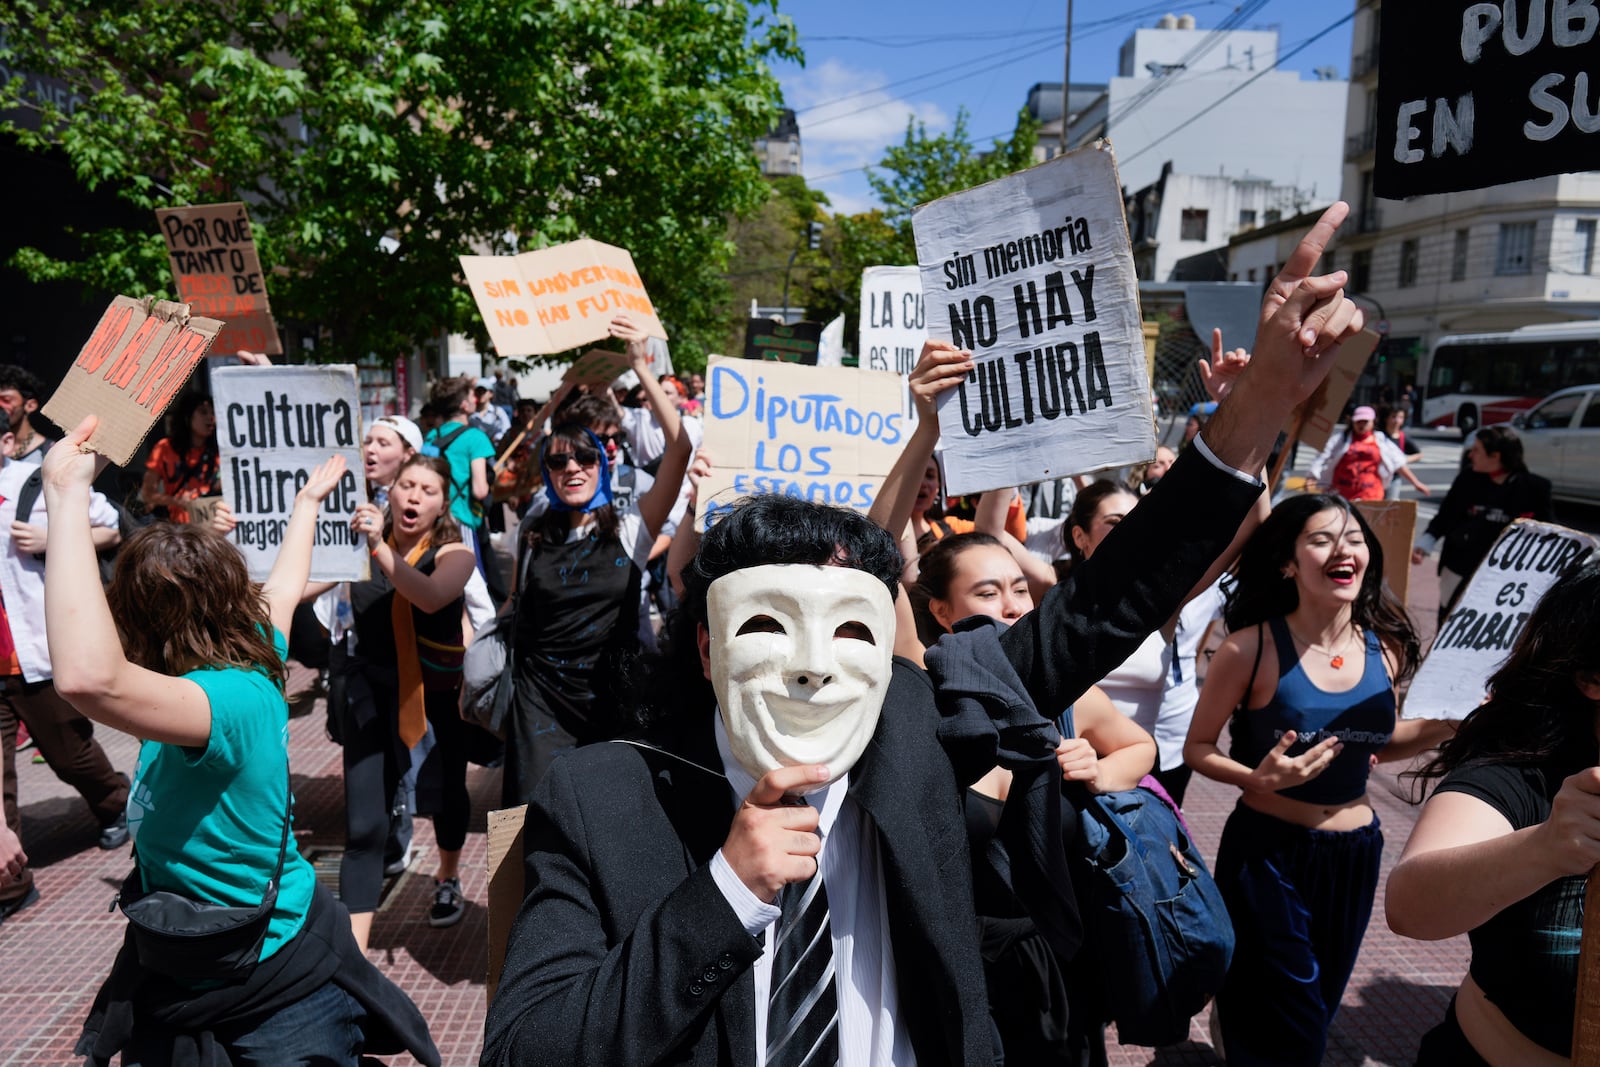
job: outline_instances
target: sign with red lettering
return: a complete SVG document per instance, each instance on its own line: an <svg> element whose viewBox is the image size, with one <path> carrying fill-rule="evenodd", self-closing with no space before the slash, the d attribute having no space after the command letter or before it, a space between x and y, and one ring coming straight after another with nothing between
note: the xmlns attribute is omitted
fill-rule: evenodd
<svg viewBox="0 0 1600 1067"><path fill-rule="evenodd" d="M1155 449L1152 406L1135 271L1115 161L1108 143L1098 142L1029 169L916 208L913 222L929 336L971 352L976 367L963 383L940 397L939 414L947 490L956 495L1043 481L1149 460Z"/></svg>
<svg viewBox="0 0 1600 1067"><path fill-rule="evenodd" d="M151 429L183 387L224 326L214 319L189 315L188 305L116 296L57 389L42 409L46 416L64 428L74 427L89 413L98 416L99 424L87 443L92 450L125 467Z"/></svg>
<svg viewBox="0 0 1600 1067"><path fill-rule="evenodd" d="M460 256L461 267L496 349L502 357L559 353L609 337L608 322L620 312L626 312L647 334L665 340L667 336L627 250L587 239L513 256Z"/></svg>
<svg viewBox="0 0 1600 1067"><path fill-rule="evenodd" d="M156 214L168 251L180 299L190 304L192 312L221 320L225 325L212 349L220 355L246 351L282 354L283 348L270 310L263 275L244 203L238 202L158 210Z"/></svg>

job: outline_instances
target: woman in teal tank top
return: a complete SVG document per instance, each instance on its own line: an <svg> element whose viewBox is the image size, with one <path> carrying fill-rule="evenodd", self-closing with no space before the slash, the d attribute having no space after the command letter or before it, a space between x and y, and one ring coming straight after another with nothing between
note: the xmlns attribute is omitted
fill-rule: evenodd
<svg viewBox="0 0 1600 1067"><path fill-rule="evenodd" d="M1225 826L1214 872L1235 926L1238 947L1215 1012L1229 1065L1321 1063L1331 1023L1356 959L1375 895L1383 841L1377 818L1367 801L1367 776L1376 761L1406 758L1448 735L1442 724L1396 720L1396 688L1414 669L1419 646L1404 608L1383 585L1383 551L1359 512L1337 495L1312 494L1288 499L1270 514L1242 552L1225 616L1231 634L1213 659L1185 744L1185 760L1201 774L1241 788L1241 800ZM1232 750L1219 747L1219 733L1231 717Z"/></svg>
<svg viewBox="0 0 1600 1067"><path fill-rule="evenodd" d="M412 1049L425 1064L439 1059L415 1006L375 970L355 946L347 920L293 843L283 639L309 574L314 526L323 500L346 478L341 457L322 463L296 495L278 558L265 584L254 584L235 546L205 527L155 524L124 544L111 588L102 592L89 531L88 499L98 460L86 446L97 424L91 416L46 454L42 471L49 515L45 619L58 690L79 712L143 741L128 806L137 870L130 883L144 893L167 892L204 904L255 910L271 899L270 919L256 960L231 970L194 958L180 971L170 953L142 952L127 939L85 1025L77 1052L96 1064L120 1052L125 1067L192 1061L218 1047L232 1064L355 1065L364 1053Z"/></svg>

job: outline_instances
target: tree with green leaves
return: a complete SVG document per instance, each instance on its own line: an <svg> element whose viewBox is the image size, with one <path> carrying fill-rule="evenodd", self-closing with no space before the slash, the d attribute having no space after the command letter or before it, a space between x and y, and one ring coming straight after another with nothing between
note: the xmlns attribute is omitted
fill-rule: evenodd
<svg viewBox="0 0 1600 1067"><path fill-rule="evenodd" d="M107 187L140 209L244 199L249 206L275 313L318 328L324 357L394 356L444 332L467 332L488 352L488 341L456 263L459 253L526 251L586 235L630 250L675 344L691 356L719 340L728 291L726 219L760 207L767 193L750 145L773 125L781 98L769 61L800 58L794 30L772 0L654 0L649 4L606 0L137 0L109 5L87 0L12 0L0 66L64 80L82 99L73 111L26 96L21 76L0 87L0 109L29 107L38 123L0 125L25 148L62 154L88 189ZM35 280L67 279L115 293L173 292L164 247L152 215L148 229L82 230L73 258L23 249L12 262Z"/></svg>

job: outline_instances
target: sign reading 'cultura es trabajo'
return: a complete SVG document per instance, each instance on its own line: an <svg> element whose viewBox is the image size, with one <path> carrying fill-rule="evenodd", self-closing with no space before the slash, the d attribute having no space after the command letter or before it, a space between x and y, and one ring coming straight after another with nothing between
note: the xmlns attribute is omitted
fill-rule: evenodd
<svg viewBox="0 0 1600 1067"><path fill-rule="evenodd" d="M1381 12L1380 63L1375 140L1374 192L1389 199L1477 188L1552 174L1600 169L1600 39L1600 5L1594 0L1505 0L1493 3L1424 3L1413 1L1384 4Z"/></svg>

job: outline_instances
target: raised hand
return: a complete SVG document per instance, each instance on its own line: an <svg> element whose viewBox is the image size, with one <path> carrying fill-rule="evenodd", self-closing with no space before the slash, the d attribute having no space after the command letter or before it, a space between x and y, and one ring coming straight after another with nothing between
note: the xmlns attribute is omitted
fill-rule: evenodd
<svg viewBox="0 0 1600 1067"><path fill-rule="evenodd" d="M740 806L721 851L727 862L746 887L764 902L773 902L786 884L808 880L816 873L820 839L815 832L819 819L816 809L790 792L815 786L830 778L827 768L816 764L776 768L762 777Z"/></svg>
<svg viewBox="0 0 1600 1067"><path fill-rule="evenodd" d="M342 455L335 455L326 460L313 470L305 486L301 488L297 496L305 498L319 504L336 488L346 469L346 461Z"/></svg>
<svg viewBox="0 0 1600 1067"><path fill-rule="evenodd" d="M1251 353L1243 348L1235 348L1224 352L1222 344L1222 330L1215 327L1212 332L1211 348L1212 352L1211 358L1197 361L1202 383L1212 400L1221 402L1250 361Z"/></svg>
<svg viewBox="0 0 1600 1067"><path fill-rule="evenodd" d="M974 366L971 353L956 348L947 342L929 339L924 344L920 357L909 378L909 384L920 420L936 420L937 397L950 389L960 385Z"/></svg>
<svg viewBox="0 0 1600 1067"><path fill-rule="evenodd" d="M1295 731L1290 730L1285 732L1279 741L1254 770L1247 788L1253 792L1272 793L1299 785L1316 777L1329 767L1343 747L1342 742L1330 737L1313 746L1297 757L1288 757L1287 752L1299 737Z"/></svg>
<svg viewBox="0 0 1600 1067"><path fill-rule="evenodd" d="M97 417L89 414L55 446L47 450L42 461L42 477L46 485L57 489L80 488L87 489L108 461L90 450L87 443L98 425Z"/></svg>
<svg viewBox="0 0 1600 1067"><path fill-rule="evenodd" d="M358 505L351 519L351 525L354 530L365 535L370 550L376 550L383 540L384 511L372 503L363 503Z"/></svg>
<svg viewBox="0 0 1600 1067"><path fill-rule="evenodd" d="M1297 403L1310 395L1326 375L1325 357L1337 346L1363 329L1365 315L1344 295L1345 271L1315 277L1311 274L1329 242L1348 214L1349 206L1341 201L1331 206L1305 236L1268 287L1262 303L1254 362L1270 372L1275 384L1289 391Z"/></svg>
<svg viewBox="0 0 1600 1067"><path fill-rule="evenodd" d="M627 354L636 368L641 362L647 362L649 357L648 336L627 313L620 313L611 319L608 325L610 336L624 340L626 344Z"/></svg>

